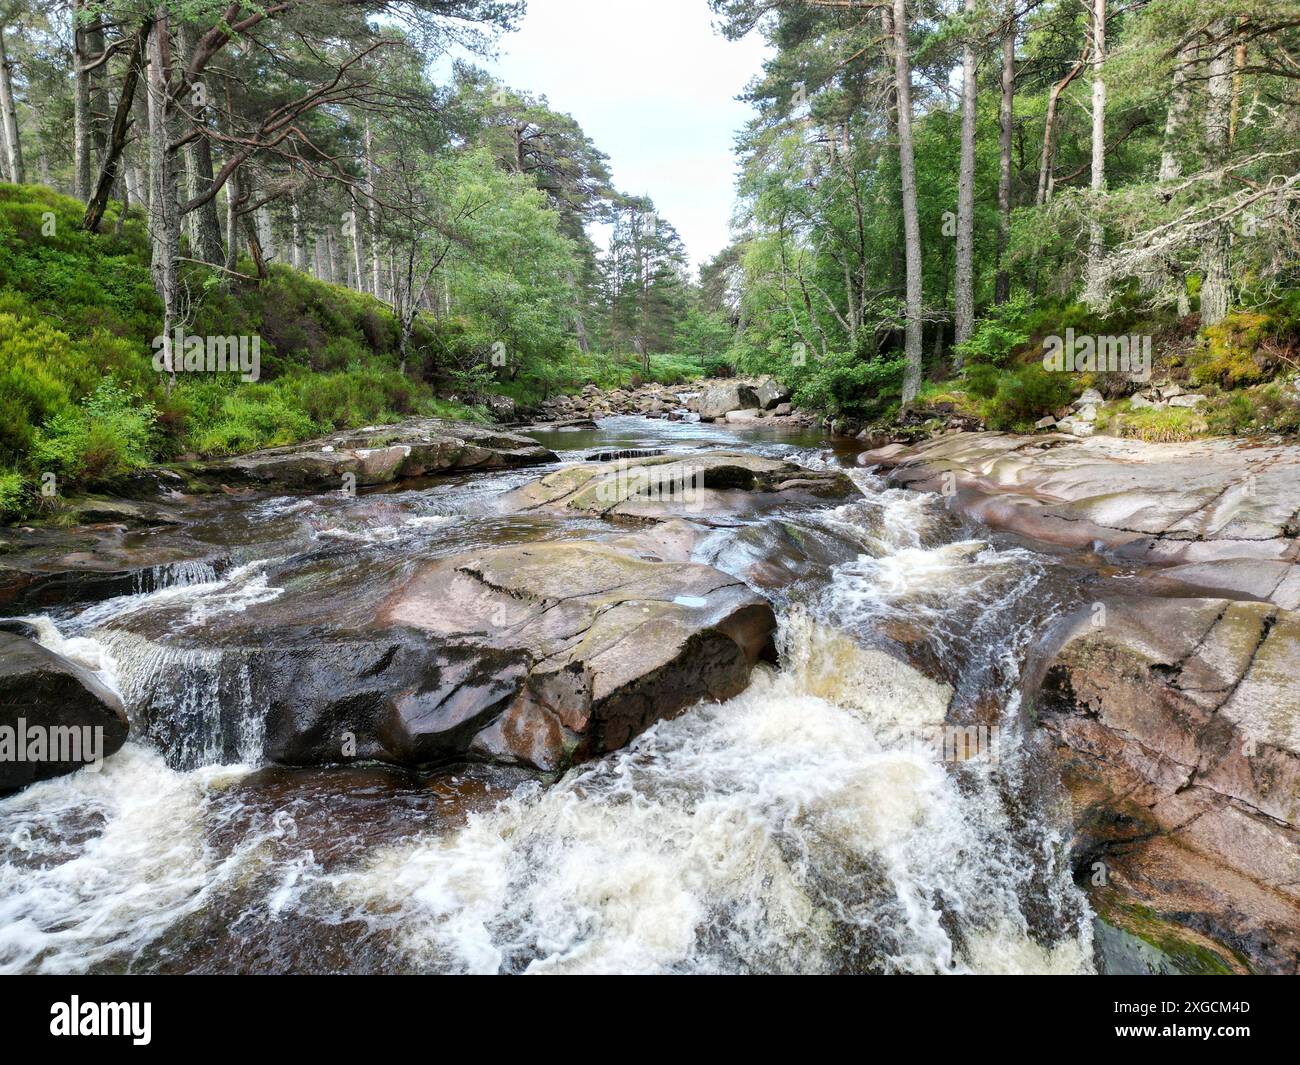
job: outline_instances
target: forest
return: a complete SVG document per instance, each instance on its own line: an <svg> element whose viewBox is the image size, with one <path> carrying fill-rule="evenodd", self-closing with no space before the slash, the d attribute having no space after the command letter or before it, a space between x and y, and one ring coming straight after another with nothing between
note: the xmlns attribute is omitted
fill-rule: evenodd
<svg viewBox="0 0 1300 1065"><path fill-rule="evenodd" d="M1120 396L1123 381L1045 373L1037 357L1045 336L1076 333L1154 337L1157 362L1175 368L1207 397L1204 411L1160 411L1132 429L1150 438L1300 430L1300 401L1284 380L1297 366L1300 296L1296 289L1300 186L1300 8L1287 0L1240 4L1186 0L878 3L873 0L708 0L722 35L763 34L769 58L745 93L754 117L737 135L738 198L731 245L692 273L680 235L647 197L618 190L607 158L574 118L551 109L543 86L500 85L477 63L510 36L526 5L506 0L320 0L262 5L185 0L84 0L55 4L5 0L0 19L0 337L0 507L17 514L31 505L38 471L79 483L107 482L152 459L230 454L421 411L488 419L585 386L763 373L785 380L799 405L851 426L919 417L936 402L1000 428L1025 428L1090 385ZM176 371L173 336L260 337L259 380ZM162 338L163 373L153 366L154 338Z"/></svg>

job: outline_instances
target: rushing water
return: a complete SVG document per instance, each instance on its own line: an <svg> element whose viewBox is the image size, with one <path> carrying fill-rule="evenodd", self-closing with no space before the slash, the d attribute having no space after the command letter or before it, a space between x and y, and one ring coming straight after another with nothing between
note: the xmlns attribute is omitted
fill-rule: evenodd
<svg viewBox="0 0 1300 1065"><path fill-rule="evenodd" d="M511 517L495 501L538 471L476 476L348 501L275 499L222 508L230 565L173 564L128 596L30 619L43 643L90 667L123 694L133 717L133 739L102 768L44 782L0 802L0 971L943 972L1090 972L1091 917L1069 874L1049 769L1020 726L1017 683L1027 646L1049 617L1076 604L1080 582L1065 561L996 541L951 517L940 497L891 489L867 471L854 471L861 499L717 528L698 543L696 557L756 583L780 608L781 670L760 667L747 691L727 703L700 706L643 734L627 749L548 781L526 772L472 765L421 775L379 767L299 772L259 766L261 714L230 653L169 647L155 631L221 632L255 604L271 604L305 581L315 595L360 588L414 559L483 544L592 533L599 522ZM549 433L542 439L570 462L599 449L739 446L821 467L852 465L853 455L813 436L616 417L595 433ZM952 761L932 738L947 721L982 726L996 741L968 760ZM185 683L143 715L145 682L161 670L183 675ZM803 562L793 564L782 546L797 539Z"/></svg>

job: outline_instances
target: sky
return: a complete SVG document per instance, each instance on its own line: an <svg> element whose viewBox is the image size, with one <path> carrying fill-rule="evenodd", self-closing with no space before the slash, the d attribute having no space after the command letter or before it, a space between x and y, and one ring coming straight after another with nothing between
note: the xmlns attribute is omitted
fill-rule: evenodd
<svg viewBox="0 0 1300 1065"><path fill-rule="evenodd" d="M615 186L626 193L651 196L661 216L678 229L694 267L704 263L729 243L729 221L734 205L735 162L732 152L733 138L753 112L736 98L759 71L766 48L758 34L730 43L714 30L707 0L531 0L519 32L502 36L498 59L479 63L510 87L546 96L553 110L573 115L598 148L608 155Z"/></svg>

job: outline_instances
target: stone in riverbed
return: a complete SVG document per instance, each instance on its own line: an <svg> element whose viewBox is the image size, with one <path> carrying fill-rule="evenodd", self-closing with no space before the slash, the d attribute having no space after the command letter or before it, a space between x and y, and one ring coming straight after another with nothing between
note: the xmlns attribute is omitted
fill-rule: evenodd
<svg viewBox="0 0 1300 1065"><path fill-rule="evenodd" d="M127 739L128 722L120 700L87 669L22 636L0 631L0 794L15 791L37 781L73 772L92 761L115 753ZM37 760L27 760L35 752L30 743L38 731L42 746ZM29 742L19 750L24 735Z"/></svg>
<svg viewBox="0 0 1300 1065"><path fill-rule="evenodd" d="M789 462L738 452L711 451L692 454L671 454L613 462L572 466L549 474L504 496L505 505L512 510L575 512L618 519L656 521L674 517L739 515L788 502L849 498L856 490L844 474L809 470Z"/></svg>
<svg viewBox="0 0 1300 1065"><path fill-rule="evenodd" d="M270 577L283 593L232 614L194 619L184 606L114 620L101 637L127 669L121 681L144 731L178 768L265 756L279 764L310 766L376 761L411 767L430 767L470 759L554 770L623 745L644 729L702 699L727 699L746 687L753 664L769 654L775 619L766 601L734 577L685 559L694 530L664 522L637 536L485 548L409 567L370 561L342 580L315 557L286 563Z"/></svg>
<svg viewBox="0 0 1300 1065"><path fill-rule="evenodd" d="M859 461L889 467L892 481L925 490L942 491L947 478L957 490L952 505L970 518L1043 542L1108 552L1127 562L1163 567L1156 572L1194 591L1268 600L1289 610L1300 606L1300 510L1300 447L1248 447L1232 440L1203 440L1180 444L1157 444L1099 436L1080 441L1062 436L963 433L938 438L910 447L892 446L863 454ZM1077 432L1084 426L1068 419Z"/></svg>
<svg viewBox="0 0 1300 1065"><path fill-rule="evenodd" d="M260 485L277 489L309 492L339 490L349 474L359 488L440 473L537 465L557 460L555 454L525 436L476 425L423 417L394 425L339 432L323 438L188 467L189 474L204 482Z"/></svg>
<svg viewBox="0 0 1300 1065"><path fill-rule="evenodd" d="M770 410L787 401L791 398L791 391L772 377L765 377L759 381L754 390L760 408L764 410Z"/></svg>
<svg viewBox="0 0 1300 1065"><path fill-rule="evenodd" d="M766 601L733 578L702 564L646 562L605 543L567 542L497 548L435 561L421 568L382 603L375 624L395 644L392 652L379 648L331 688L326 678L340 666L337 654L309 655L272 701L267 728L269 755L290 765L337 761L337 738L345 731L355 735L359 756L419 767L468 757L551 770L619 748L658 720L673 716L700 699L726 700L744 690L753 666L769 653L776 620Z"/></svg>
<svg viewBox="0 0 1300 1065"><path fill-rule="evenodd" d="M725 416L731 411L745 409L756 409L761 405L758 396L753 386L738 382L728 382L715 385L706 389L695 402L695 408L698 412L702 421L714 421Z"/></svg>

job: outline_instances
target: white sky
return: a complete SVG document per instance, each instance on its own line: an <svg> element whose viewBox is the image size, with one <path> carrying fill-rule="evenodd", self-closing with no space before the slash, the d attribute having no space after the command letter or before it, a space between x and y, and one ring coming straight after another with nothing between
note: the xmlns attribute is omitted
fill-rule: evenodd
<svg viewBox="0 0 1300 1065"><path fill-rule="evenodd" d="M651 196L660 212L680 232L693 265L698 266L727 245L734 198L733 138L751 115L750 108L734 99L760 69L765 47L759 34L731 43L713 30L707 0L531 0L519 32L502 37L498 60L482 64L509 86L546 96L553 110L571 114L609 159L615 186L626 193Z"/></svg>

